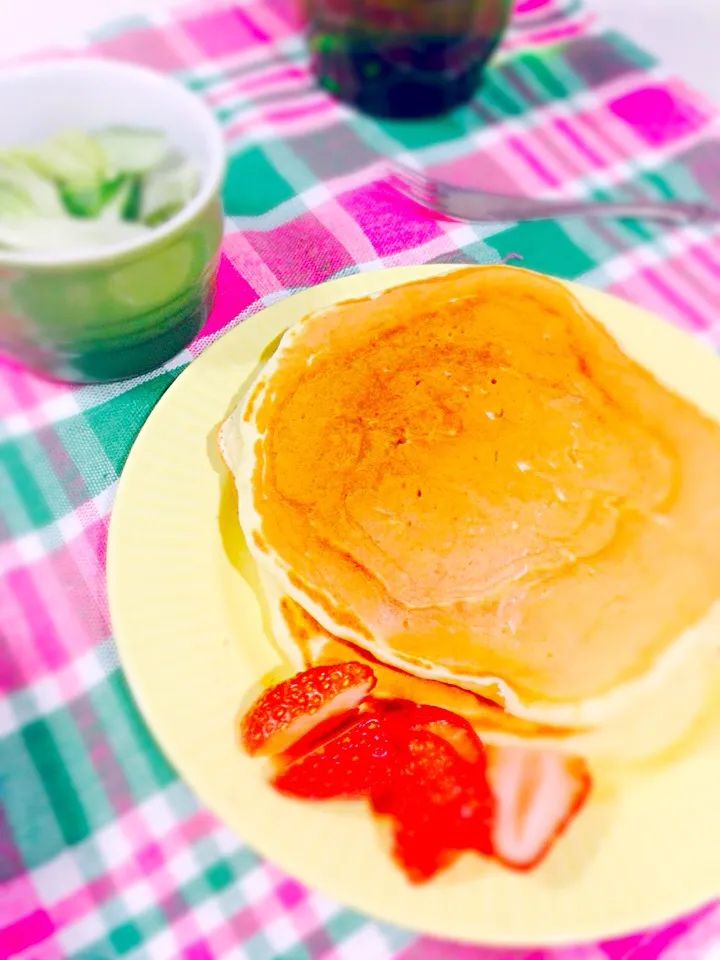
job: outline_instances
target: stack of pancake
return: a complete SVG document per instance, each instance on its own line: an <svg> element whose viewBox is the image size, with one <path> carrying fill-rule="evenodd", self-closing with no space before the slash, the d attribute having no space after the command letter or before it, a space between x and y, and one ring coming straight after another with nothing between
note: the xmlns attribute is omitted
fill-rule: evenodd
<svg viewBox="0 0 720 960"><path fill-rule="evenodd" d="M443 705L469 719L485 740L523 739L590 756L635 757L657 752L681 735L700 708L716 661L720 634L720 427L630 359L562 283L518 268L497 266L457 270L313 313L291 328L221 430L221 447L238 489L240 521L270 605L276 641L296 667L350 659L370 662L379 678L375 694Z"/></svg>

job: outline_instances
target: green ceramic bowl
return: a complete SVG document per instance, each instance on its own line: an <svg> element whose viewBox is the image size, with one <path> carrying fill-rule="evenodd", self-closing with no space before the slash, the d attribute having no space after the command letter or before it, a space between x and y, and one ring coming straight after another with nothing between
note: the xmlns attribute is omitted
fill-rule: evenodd
<svg viewBox="0 0 720 960"><path fill-rule="evenodd" d="M152 370L181 351L202 327L210 308L222 234L223 220L220 192L226 165L222 130L202 102L174 80L146 69L112 61L96 59L75 59L14 68L0 72L0 147L32 143L68 127L91 130L114 125L164 129L171 143L193 161L201 175L201 188L185 209L142 240L104 248L85 254L0 252L0 353L52 378L80 382L98 382L126 379Z"/></svg>

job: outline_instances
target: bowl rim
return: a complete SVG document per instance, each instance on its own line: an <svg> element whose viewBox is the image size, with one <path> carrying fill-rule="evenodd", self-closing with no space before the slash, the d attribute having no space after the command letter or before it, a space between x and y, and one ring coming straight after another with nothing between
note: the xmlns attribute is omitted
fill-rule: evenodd
<svg viewBox="0 0 720 960"><path fill-rule="evenodd" d="M210 161L197 194L185 207L167 221L151 230L147 237L92 249L64 253L59 251L37 252L16 252L0 249L0 267L46 268L95 266L149 250L181 230L194 220L220 190L226 169L227 155L222 128L207 105L173 76L139 65L101 56L75 56L71 54L66 60L49 59L30 64L16 65L0 69L0 85L9 80L21 81L36 77L57 78L58 74L94 71L132 76L147 84L148 88L163 89L184 101L189 118L200 131L208 146Z"/></svg>

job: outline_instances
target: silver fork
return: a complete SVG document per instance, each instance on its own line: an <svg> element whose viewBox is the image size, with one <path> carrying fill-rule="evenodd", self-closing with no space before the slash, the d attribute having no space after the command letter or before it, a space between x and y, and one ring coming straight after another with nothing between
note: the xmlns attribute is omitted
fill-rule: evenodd
<svg viewBox="0 0 720 960"><path fill-rule="evenodd" d="M669 201L599 201L551 200L500 194L462 187L429 177L422 173L396 163L389 178L389 183L402 193L422 205L444 216L459 220L493 222L535 220L574 216L643 218L679 224L720 221L720 209L701 202Z"/></svg>

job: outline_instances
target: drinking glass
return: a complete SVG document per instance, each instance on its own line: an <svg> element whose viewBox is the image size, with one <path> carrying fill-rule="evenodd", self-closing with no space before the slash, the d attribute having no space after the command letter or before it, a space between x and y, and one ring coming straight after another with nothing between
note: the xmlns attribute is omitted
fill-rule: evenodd
<svg viewBox="0 0 720 960"><path fill-rule="evenodd" d="M512 0L302 0L314 70L321 85L339 98L368 113L380 116L412 118L440 114L470 99L480 84L485 64L501 38L509 20Z"/></svg>

